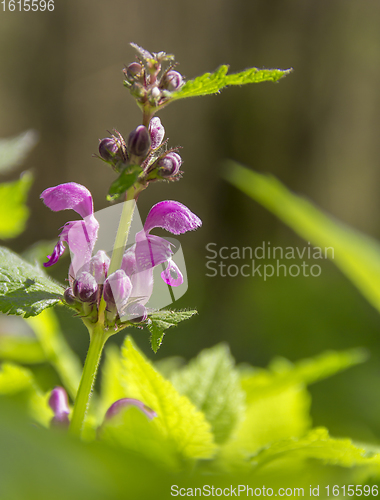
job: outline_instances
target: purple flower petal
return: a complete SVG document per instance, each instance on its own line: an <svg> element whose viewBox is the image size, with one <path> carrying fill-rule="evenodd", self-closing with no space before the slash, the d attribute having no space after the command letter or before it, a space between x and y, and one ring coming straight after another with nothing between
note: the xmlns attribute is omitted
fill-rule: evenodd
<svg viewBox="0 0 380 500"><path fill-rule="evenodd" d="M172 257L173 252L171 248L173 244L163 238L153 235L147 235L144 230L136 234L136 243L135 254L137 270L140 271L147 270L165 262Z"/></svg>
<svg viewBox="0 0 380 500"><path fill-rule="evenodd" d="M132 303L128 305L125 311L125 315L127 320L133 323L140 323L146 320L147 319L148 313L146 309L143 304L136 302L138 303Z"/></svg>
<svg viewBox="0 0 380 500"><path fill-rule="evenodd" d="M131 247L124 253L121 266L121 269L125 271L126 275L130 277L137 272L137 266L135 253L136 245L134 245Z"/></svg>
<svg viewBox="0 0 380 500"><path fill-rule="evenodd" d="M175 287L179 286L183 284L183 276L178 267L172 260L169 260L167 268L161 273L161 276L165 283L173 287ZM176 272L177 277L175 279L172 275L172 271Z"/></svg>
<svg viewBox="0 0 380 500"><path fill-rule="evenodd" d="M165 130L161 123L161 122L160 118L156 117L155 117L150 120L148 131L149 130L151 141L151 148L154 149L158 148L160 146L165 135Z"/></svg>
<svg viewBox="0 0 380 500"><path fill-rule="evenodd" d="M90 264L90 273L95 279L98 284L103 284L105 279L107 278L108 271L110 263L110 259L107 254L103 250L99 250L91 259Z"/></svg>
<svg viewBox="0 0 380 500"><path fill-rule="evenodd" d="M52 254L47 256L48 260L48 262L44 263L44 267L49 267L53 265L59 260L60 256L64 253L65 249L65 248L64 244L60 241L59 241L54 248Z"/></svg>
<svg viewBox="0 0 380 500"><path fill-rule="evenodd" d="M53 425L67 427L69 424L69 419L68 417L70 412L68 404L68 399L67 394L64 388L60 387L55 387L51 393L50 397L48 402L50 407L54 412L54 416L50 423Z"/></svg>
<svg viewBox="0 0 380 500"><path fill-rule="evenodd" d="M145 232L148 233L154 228L159 227L164 229L176 235L184 233L188 231L197 229L202 224L201 220L184 205L175 201L167 200L158 203L152 207L147 217L144 227Z"/></svg>
<svg viewBox="0 0 380 500"><path fill-rule="evenodd" d="M124 398L119 400L118 400L110 406L110 407L107 411L105 416L105 420L108 420L118 414L119 414L122 409L127 408L133 406L138 408L151 420L157 416L156 412L147 406L142 402L136 399L128 398Z"/></svg>
<svg viewBox="0 0 380 500"><path fill-rule="evenodd" d="M153 278L153 267L144 271L138 272L132 275L131 279L132 285L132 292L130 298L138 299L139 304L145 305L149 300L153 292L154 279Z"/></svg>
<svg viewBox="0 0 380 500"><path fill-rule="evenodd" d="M96 299L98 290L98 285L94 277L88 272L83 272L78 274L73 284L73 293L76 298L81 301L84 302L94 303Z"/></svg>
<svg viewBox="0 0 380 500"><path fill-rule="evenodd" d="M122 312L127 303L132 291L132 284L130 279L123 270L119 269L113 273L108 277L104 283L103 292L104 298L107 303L107 306L111 308L115 305L119 312Z"/></svg>
<svg viewBox="0 0 380 500"><path fill-rule="evenodd" d="M67 242L70 249L72 262L72 277L75 278L78 273L90 270L90 263L94 247L97 239L99 223L92 214L82 221L74 221L66 223L60 235L60 240Z"/></svg>
<svg viewBox="0 0 380 500"><path fill-rule="evenodd" d="M75 211L84 218L92 214L93 214L93 202L91 193L87 188L79 184L71 182L46 189L40 196L47 207L54 211L59 211L69 209L71 209Z"/></svg>

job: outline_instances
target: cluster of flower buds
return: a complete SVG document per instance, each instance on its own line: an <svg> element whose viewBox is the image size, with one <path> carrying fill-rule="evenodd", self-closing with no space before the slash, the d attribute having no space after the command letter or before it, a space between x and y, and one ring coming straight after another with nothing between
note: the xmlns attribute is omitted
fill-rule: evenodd
<svg viewBox="0 0 380 500"><path fill-rule="evenodd" d="M166 145L167 141L164 142L165 130L159 117L153 117L150 121L147 129L144 125L140 125L130 133L127 141L125 141L119 132L115 131L115 135L100 140L99 145L99 153L102 159L111 165L115 171L122 171L132 165L138 165L142 167L142 171L138 181L141 185L146 186L148 182L155 180L175 180L179 179L181 174L180 169L183 161L178 153L178 148L167 149Z"/></svg>
<svg viewBox="0 0 380 500"><path fill-rule="evenodd" d="M151 53L134 44L131 45L138 51L138 62L134 62L128 65L123 71L125 77L124 84L129 90L139 105L143 108L151 108L154 110L162 107L170 101L172 92L179 91L184 82L181 74L173 69L175 65L174 60L174 56L162 52L156 53ZM162 70L162 63L169 63L168 68Z"/></svg>
<svg viewBox="0 0 380 500"><path fill-rule="evenodd" d="M108 276L110 263L110 259L104 250L99 250L91 259L88 265L83 266L89 271L82 271L76 274L74 279L71 275L69 279L71 286L66 289L64 293L64 299L67 304L72 307L92 321L96 321L97 317L97 313L102 296L106 302L107 320L108 326L113 326L116 331L122 315L124 324L127 320L129 323L136 324L145 322L147 318L147 310L141 303L137 302L137 298L132 296L133 283L131 279L133 275L127 275L123 269L120 269Z"/></svg>

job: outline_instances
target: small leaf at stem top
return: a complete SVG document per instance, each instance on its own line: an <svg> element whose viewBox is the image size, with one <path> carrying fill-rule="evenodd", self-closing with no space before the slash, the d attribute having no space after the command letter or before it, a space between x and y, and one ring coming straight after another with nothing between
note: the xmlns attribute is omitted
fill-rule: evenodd
<svg viewBox="0 0 380 500"><path fill-rule="evenodd" d="M169 328L176 325L182 321L191 318L194 314L198 314L196 310L184 311L171 311L164 310L153 313L149 316L150 322L146 325L151 333L151 337L150 340L152 349L156 353L161 345L165 331Z"/></svg>

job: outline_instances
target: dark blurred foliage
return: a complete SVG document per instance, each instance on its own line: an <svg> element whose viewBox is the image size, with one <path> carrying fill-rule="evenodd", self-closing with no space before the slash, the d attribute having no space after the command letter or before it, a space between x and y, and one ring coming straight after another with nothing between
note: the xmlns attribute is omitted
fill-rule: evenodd
<svg viewBox="0 0 380 500"><path fill-rule="evenodd" d="M182 145L185 175L179 184L153 186L140 197L139 209L143 218L154 203L167 198L180 200L204 220L202 230L180 237L188 267L189 291L176 305L180 307L198 307L199 316L168 332L157 358L178 354L188 359L201 349L223 340L228 341L237 360L263 366L275 355L295 360L330 348L341 349L359 345L367 347L373 355L366 365L317 385L313 391L314 423L328 425L334 434L349 434L362 439L380 438L378 388L380 384L379 316L331 262L324 262L321 276L317 278L219 278L206 278L206 243L214 242L221 246L260 246L264 240L283 247L306 245L256 203L221 180L222 161L228 157L279 177L289 188L305 194L333 216L379 239L380 235L379 156L380 88L380 3L370 1L232 0L179 2L72 0L56 0L55 12L36 13L1 12L0 48L0 137L12 136L30 127L38 130L42 138L24 166L35 170L36 180L29 199L32 215L27 231L10 245L20 252L35 241L55 238L59 227L72 217L71 213L51 213L38 199L40 192L51 185L71 181L83 183L93 192L96 211L107 206L106 191L115 174L91 155L97 152L98 139L115 127L125 136L141 122L140 112L122 84L122 68L136 56L128 43L132 41L152 51L174 52L183 76L191 78L229 62L232 73L248 67L294 68L294 72L277 84L266 83L224 90L220 95L174 103L160 113L171 145ZM86 330L67 313L59 312L71 344L84 355L88 342ZM136 331L133 338L148 353L147 331ZM66 279L68 259L51 272L62 281Z"/></svg>

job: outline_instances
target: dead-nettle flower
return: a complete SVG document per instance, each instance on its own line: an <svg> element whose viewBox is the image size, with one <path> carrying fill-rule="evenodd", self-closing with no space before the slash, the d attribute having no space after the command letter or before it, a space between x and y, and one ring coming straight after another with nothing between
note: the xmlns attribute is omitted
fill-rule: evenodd
<svg viewBox="0 0 380 500"><path fill-rule="evenodd" d="M69 276L70 287L65 291L64 297L68 306L83 303L99 305L102 293L112 320L125 314L130 322L145 321L147 317L146 305L153 293L153 269L160 264L167 264L166 268L161 274L162 279L169 285L176 287L183 283L182 273L172 259L172 244L164 238L149 233L154 229L161 228L175 235L196 229L201 226L201 220L184 205L176 201L162 201L153 206L148 214L143 229L135 235L135 244L124 252L120 268L108 276L110 260L105 251L101 250L91 256L97 239L99 225L94 215L92 195L85 187L75 183L67 183L45 190L41 196L46 206L55 211L73 209L85 219L81 221L73 221L66 223L59 237L59 241L45 266L49 266L56 263L65 250L64 243L67 243L72 255Z"/></svg>
<svg viewBox="0 0 380 500"><path fill-rule="evenodd" d="M54 211L58 211L71 209L78 213L83 219L83 221L70 221L65 224L59 236L59 240L54 249L52 254L48 256L48 262L44 263L44 267L49 267L57 262L65 249L64 243L67 243L70 249L72 257L72 267L75 274L71 278L75 278L76 272L80 270L85 271L89 271L89 264L98 234L99 224L94 216L93 201L92 196L89 190L83 186L74 182L70 182L53 187L44 190L40 197L48 208Z"/></svg>
<svg viewBox="0 0 380 500"><path fill-rule="evenodd" d="M132 63L123 70L125 77L124 84L130 91L142 108L148 104L154 108L162 107L171 99L172 93L179 90L184 83L182 75L173 69L175 65L174 56L163 52L155 53L151 53L134 44L130 44L138 51L138 62ZM167 68L162 68L164 64Z"/></svg>

